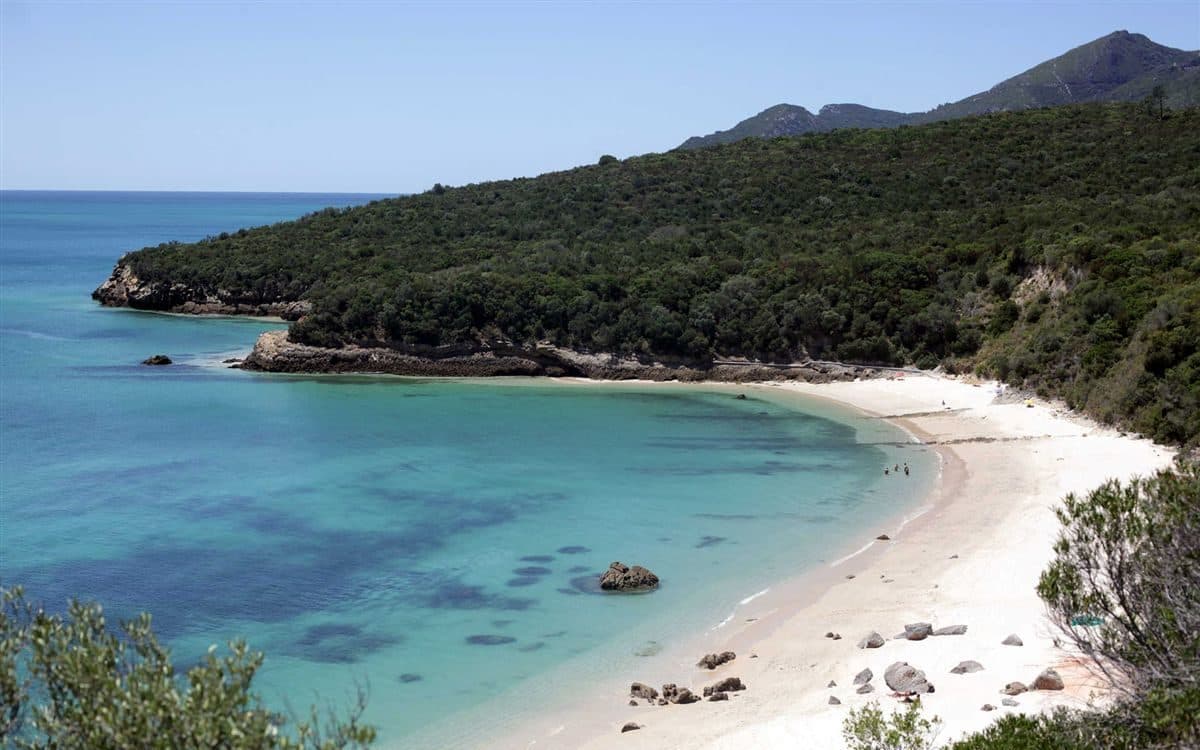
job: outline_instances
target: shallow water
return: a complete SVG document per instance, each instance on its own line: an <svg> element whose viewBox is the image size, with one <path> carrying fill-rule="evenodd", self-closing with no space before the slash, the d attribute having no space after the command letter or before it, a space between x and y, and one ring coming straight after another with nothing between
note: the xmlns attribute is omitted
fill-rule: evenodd
<svg viewBox="0 0 1200 750"><path fill-rule="evenodd" d="M845 549L878 519L914 506L933 480L937 459L890 426L817 402L800 412L790 403L757 397L736 401L733 390L654 386L582 386L524 381L456 382L396 378L264 376L223 369L219 360L248 349L257 333L275 324L247 320L166 316L100 308L87 298L122 252L167 239L184 240L370 199L346 195L5 193L0 200L0 578L59 609L70 596L100 600L115 619L145 609L184 665L214 644L239 635L269 654L259 686L272 702L346 701L358 683L370 686L369 716L390 744L573 660L582 679L617 674L631 661L656 652L684 627L700 630L718 624L740 599ZM650 566L665 582L652 596L612 597L595 592L596 575L615 559ZM881 466L906 461L915 469L913 478L882 477ZM141 367L141 358L165 352L179 364L164 368Z"/></svg>

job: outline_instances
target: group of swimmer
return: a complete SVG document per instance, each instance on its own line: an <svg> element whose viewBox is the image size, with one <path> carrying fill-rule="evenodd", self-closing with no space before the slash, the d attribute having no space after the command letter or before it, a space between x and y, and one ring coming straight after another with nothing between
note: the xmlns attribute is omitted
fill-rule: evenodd
<svg viewBox="0 0 1200 750"><path fill-rule="evenodd" d="M888 475L893 472L898 474L901 469L901 465L897 464L890 469L887 467L884 468L884 474ZM910 470L908 464L905 462L903 466L903 472L907 477L910 473Z"/></svg>

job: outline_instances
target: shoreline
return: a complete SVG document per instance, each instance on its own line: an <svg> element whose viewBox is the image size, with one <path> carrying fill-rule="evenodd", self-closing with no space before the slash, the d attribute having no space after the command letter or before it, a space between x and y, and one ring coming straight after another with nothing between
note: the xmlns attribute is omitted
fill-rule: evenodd
<svg viewBox="0 0 1200 750"><path fill-rule="evenodd" d="M1071 655L1056 647L1055 634L1033 587L1050 556L1058 525L1052 510L1068 492L1085 492L1109 478L1126 478L1169 465L1174 450L1109 429L1046 402L996 398L996 384L930 376L818 384L776 382L742 386L762 393L825 400L892 424L938 452L940 474L926 501L863 532L872 541L819 568L799 573L740 600L724 624L688 635L670 649L678 657L669 674L630 674L623 684L583 689L568 710L554 710L477 744L494 748L635 748L842 747L841 723L849 709L877 700L887 711L898 705L881 679L887 664L903 660L923 670L939 691L925 698L926 715L942 718L941 742L984 728L1005 712L1037 713L1056 705L1085 705L1096 687ZM729 676L740 676L748 687L723 703L628 707L628 682L676 681L695 690ZM1001 706L1000 688L1014 679L1028 683L1045 667L1056 667L1068 685L1064 692L1031 692L1016 697L1018 707ZM969 626L965 635L936 637L917 642L889 640L907 624L916 621ZM692 663L704 653L733 650L738 659L710 672L683 663L684 650ZM856 694L850 681L865 666L875 673L876 691L866 695ZM882 648L862 650L855 643L873 629L888 639ZM948 668L967 659L983 662L983 672L951 675ZM1022 647L1003 646L999 642L1012 631L1025 640ZM643 725L637 732L619 732L627 720ZM841 634L840 641L823 637L827 630ZM888 542L873 539L879 532L891 536ZM984 702L997 706L995 711L981 711ZM842 705L828 705L832 694Z"/></svg>

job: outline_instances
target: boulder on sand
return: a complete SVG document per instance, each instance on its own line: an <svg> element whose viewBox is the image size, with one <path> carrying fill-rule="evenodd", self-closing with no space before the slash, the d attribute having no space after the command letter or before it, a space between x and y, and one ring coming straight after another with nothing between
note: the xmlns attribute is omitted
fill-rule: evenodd
<svg viewBox="0 0 1200 750"><path fill-rule="evenodd" d="M885 642L884 638L877 631L873 631L858 642L857 647L861 649L872 648L879 648L883 646Z"/></svg>
<svg viewBox="0 0 1200 750"><path fill-rule="evenodd" d="M895 662L885 670L885 682L890 689L901 694L920 694L934 692L933 685L928 682L924 672L911 666L906 662Z"/></svg>
<svg viewBox="0 0 1200 750"><path fill-rule="evenodd" d="M1011 634L1002 641L1002 645L1015 646L1023 646L1023 642L1021 638L1015 634Z"/></svg>
<svg viewBox="0 0 1200 750"><path fill-rule="evenodd" d="M984 669L982 665L979 662L971 660L967 660L961 662L949 671L954 674L962 674L978 672Z"/></svg>
<svg viewBox="0 0 1200 750"><path fill-rule="evenodd" d="M746 690L746 685L737 677L729 677L714 684L714 685L705 687L703 691L705 697L718 693Z"/></svg>
<svg viewBox="0 0 1200 750"><path fill-rule="evenodd" d="M1007 684L1001 692L1006 695L1012 696L1027 692L1028 688L1023 682L1015 681Z"/></svg>
<svg viewBox="0 0 1200 750"><path fill-rule="evenodd" d="M1055 691L1064 689L1064 684L1060 675L1052 668L1048 668L1039 674L1035 679L1031 687L1034 690L1048 690Z"/></svg>
<svg viewBox="0 0 1200 750"><path fill-rule="evenodd" d="M635 722L628 722L621 728L621 733L638 730L643 727Z"/></svg>
<svg viewBox="0 0 1200 750"><path fill-rule="evenodd" d="M954 625L940 628L934 630L931 635L935 636L964 635L967 631L967 625Z"/></svg>
<svg viewBox="0 0 1200 750"><path fill-rule="evenodd" d="M853 681L853 685L861 685L870 682L873 678L873 673L868 667L856 675Z"/></svg>
<svg viewBox="0 0 1200 750"><path fill-rule="evenodd" d="M911 641L920 641L932 634L933 628L931 624L926 622L921 622L917 623L904 625L904 638Z"/></svg>
<svg viewBox="0 0 1200 750"><path fill-rule="evenodd" d="M671 682L670 684L664 684L662 692L664 699L670 703L677 704L689 704L702 700L686 687L680 688Z"/></svg>
<svg viewBox="0 0 1200 750"><path fill-rule="evenodd" d="M658 691L648 685L638 682L633 682L630 691L630 696L634 698L641 698L648 701L653 701L658 698Z"/></svg>
<svg viewBox="0 0 1200 750"><path fill-rule="evenodd" d="M632 592L653 590L659 586L659 579L654 573L643 567L637 565L630 567L618 561L610 564L609 568L600 577L600 589L607 591Z"/></svg>
<svg viewBox="0 0 1200 750"><path fill-rule="evenodd" d="M697 666L711 670L736 658L736 654L731 651L726 651L719 654L706 654L697 664Z"/></svg>

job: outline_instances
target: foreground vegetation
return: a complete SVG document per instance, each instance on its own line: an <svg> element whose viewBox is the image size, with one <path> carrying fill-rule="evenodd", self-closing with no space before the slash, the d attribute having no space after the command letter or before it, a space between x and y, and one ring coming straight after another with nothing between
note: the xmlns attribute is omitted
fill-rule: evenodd
<svg viewBox="0 0 1200 750"><path fill-rule="evenodd" d="M1032 389L1166 442L1195 442L1200 426L1200 109L1158 113L1139 105L1084 105L986 116L894 130L849 130L631 158L534 178L447 188L345 210L329 209L293 222L138 251L127 260L144 282L175 282L267 300L310 299L316 309L292 328L291 339L324 347L359 344L412 348L500 341L532 346L539 340L583 350L705 361L717 355L768 360L826 359L972 370Z"/></svg>
<svg viewBox="0 0 1200 750"><path fill-rule="evenodd" d="M236 748L248 750L352 750L372 745L376 731L360 721L366 698L362 695L349 717L321 716L315 708L289 732L283 716L264 707L250 685L264 658L241 642L230 643L230 654L219 658L212 647L205 659L182 675L178 674L167 649L159 643L151 628L149 614L122 624L119 634L109 629L99 604L72 603L65 618L27 604L21 588L0 591L0 746L28 750L76 749L99 750L206 750L212 748Z"/></svg>
<svg viewBox="0 0 1200 750"><path fill-rule="evenodd" d="M1115 701L1104 710L1061 710L1042 716L1006 715L986 730L949 745L952 750L1162 750L1200 747L1200 464L1192 463L1124 484L1110 481L1084 497L1068 496L1058 514L1063 526L1052 563L1042 575L1038 589L1054 622L1070 644L1086 658ZM885 719L876 706L849 715L844 732L851 750L908 750L932 747L936 722L919 717L912 707Z"/></svg>

